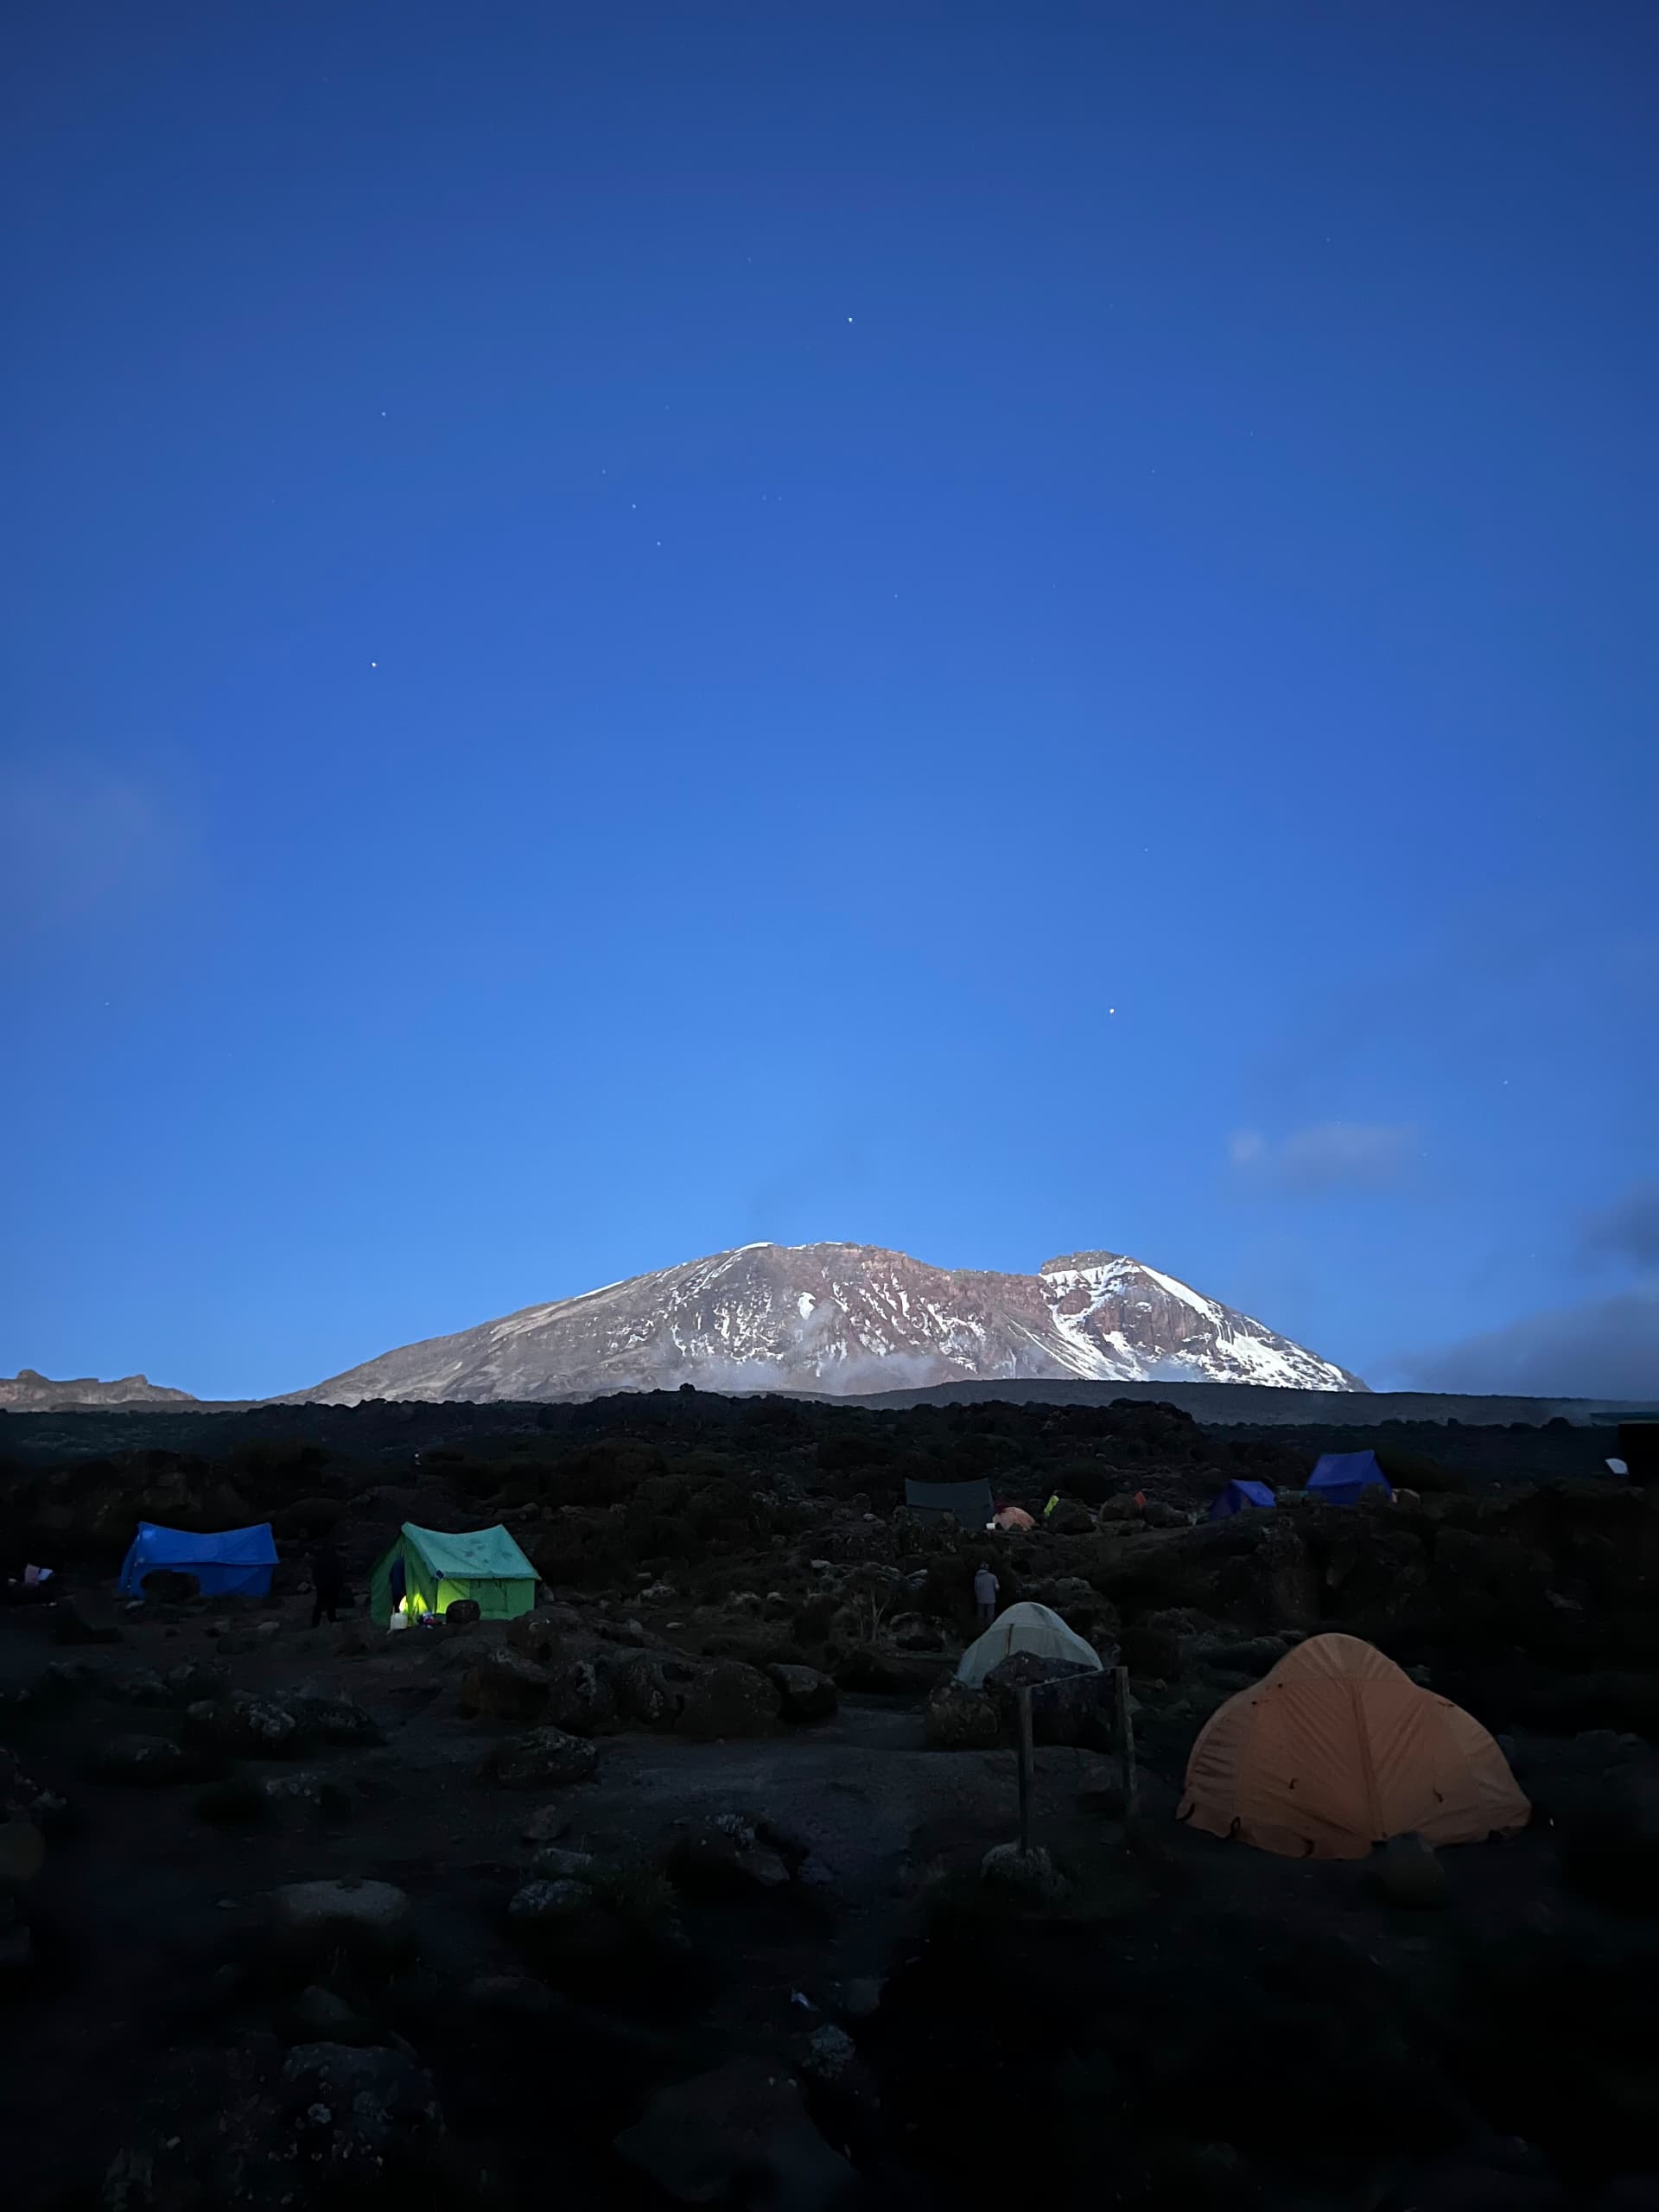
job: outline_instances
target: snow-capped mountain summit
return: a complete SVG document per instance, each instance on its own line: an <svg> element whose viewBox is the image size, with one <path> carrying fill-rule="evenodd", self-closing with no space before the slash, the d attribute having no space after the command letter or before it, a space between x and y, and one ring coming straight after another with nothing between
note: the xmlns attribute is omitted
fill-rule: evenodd
<svg viewBox="0 0 1659 2212"><path fill-rule="evenodd" d="M590 1395L695 1384L715 1390L789 1389L845 1394L1000 1378L1239 1382L1336 1391L1367 1389L1358 1378L1251 1319L1131 1258L1096 1250L1052 1259L1034 1275L938 1268L880 1247L758 1243L640 1276L387 1353L293 1396L302 1402L352 1403L368 1398L492 1401Z"/></svg>

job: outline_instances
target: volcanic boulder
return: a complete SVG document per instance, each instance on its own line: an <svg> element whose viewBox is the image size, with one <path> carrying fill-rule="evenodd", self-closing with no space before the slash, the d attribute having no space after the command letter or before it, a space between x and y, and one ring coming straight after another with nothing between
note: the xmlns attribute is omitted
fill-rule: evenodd
<svg viewBox="0 0 1659 2212"><path fill-rule="evenodd" d="M784 1703L777 1685L757 1669L741 1662L725 1661L702 1669L687 1688L677 1723L679 1732L702 1741L768 1735L777 1732Z"/></svg>
<svg viewBox="0 0 1659 2212"><path fill-rule="evenodd" d="M550 1684L547 1670L511 1646L504 1645L489 1651L464 1675L458 1695L461 1713L522 1726L537 1720L547 1708Z"/></svg>
<svg viewBox="0 0 1659 2212"><path fill-rule="evenodd" d="M817 1670L805 1666L774 1664L766 1671L782 1697L784 1717L793 1723L811 1723L827 1719L834 1714L839 1705L839 1693L834 1681Z"/></svg>
<svg viewBox="0 0 1659 2212"><path fill-rule="evenodd" d="M536 1729L493 1746L480 1762L477 1772L479 1780L498 1787L518 1789L551 1789L593 1780L598 1757L592 1744L554 1728Z"/></svg>
<svg viewBox="0 0 1659 2212"><path fill-rule="evenodd" d="M927 1699L924 1716L925 1740L929 1747L944 1750L978 1750L995 1748L1002 1739L1001 1715L991 1696L947 1677L937 1685Z"/></svg>

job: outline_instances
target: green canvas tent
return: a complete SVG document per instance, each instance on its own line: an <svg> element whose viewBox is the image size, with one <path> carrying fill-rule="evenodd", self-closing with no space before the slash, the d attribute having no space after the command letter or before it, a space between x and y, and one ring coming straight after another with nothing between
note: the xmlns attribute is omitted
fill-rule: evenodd
<svg viewBox="0 0 1659 2212"><path fill-rule="evenodd" d="M483 1618L508 1619L530 1612L534 1606L537 1579L534 1567L506 1529L499 1525L459 1534L445 1534L404 1523L397 1539L373 1568L371 1584L371 1613L384 1624L400 1609L393 1592L393 1569L401 1560L409 1612L442 1612L456 1599L476 1599Z"/></svg>

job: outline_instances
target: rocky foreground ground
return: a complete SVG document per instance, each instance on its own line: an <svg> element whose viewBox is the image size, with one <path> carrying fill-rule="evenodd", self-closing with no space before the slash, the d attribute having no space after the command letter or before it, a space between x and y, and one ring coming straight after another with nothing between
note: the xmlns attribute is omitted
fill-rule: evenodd
<svg viewBox="0 0 1659 2212"><path fill-rule="evenodd" d="M196 1432L206 1450L149 1449L142 1423L1 1428L0 1546L8 1573L35 1560L59 1574L1 1612L0 2118L9 2207L145 2209L442 2202L474 2206L961 2206L1015 2192L1054 2204L1467 2212L1659 2205L1658 1507L1596 1472L1610 1442L1584 1431L1379 1436L1411 1492L1391 1508L1309 1508L1194 1524L1230 1474L1296 1485L1324 1438L1217 1439L1159 1408L982 1407L887 1414L685 1395L562 1408L366 1408ZM1512 1842L1349 1864L1290 1862L1190 1833L1173 1819L1187 1750L1204 1718L1306 1634L1332 1626L1367 1637L1497 1731L1536 1813ZM1020 1858L1006 1699L950 1690L982 1556L1014 1598L1043 1599L1132 1672L1140 1765L1132 1817L1106 1713L1075 1699L1041 1719L1033 1823L1041 1859ZM502 1518L543 1577L544 1601L522 1622L385 1632L356 1609L311 1630L306 1554L327 1541L365 1594L368 1567L403 1521L454 1529ZM271 1517L284 1555L270 1601L119 1603L109 1580L138 1516L194 1528ZM1037 1535L996 1541L908 1515L903 1480L984 1473L1010 1499L1064 1501Z"/></svg>

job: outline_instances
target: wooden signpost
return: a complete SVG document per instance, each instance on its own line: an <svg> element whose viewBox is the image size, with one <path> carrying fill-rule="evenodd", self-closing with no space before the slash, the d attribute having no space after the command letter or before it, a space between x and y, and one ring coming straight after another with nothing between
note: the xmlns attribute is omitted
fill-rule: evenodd
<svg viewBox="0 0 1659 2212"><path fill-rule="evenodd" d="M1137 1809L1138 1786L1128 1669L1121 1664L1115 1670L1115 1686L1117 1741L1121 1764L1125 1819L1134 1819Z"/></svg>

